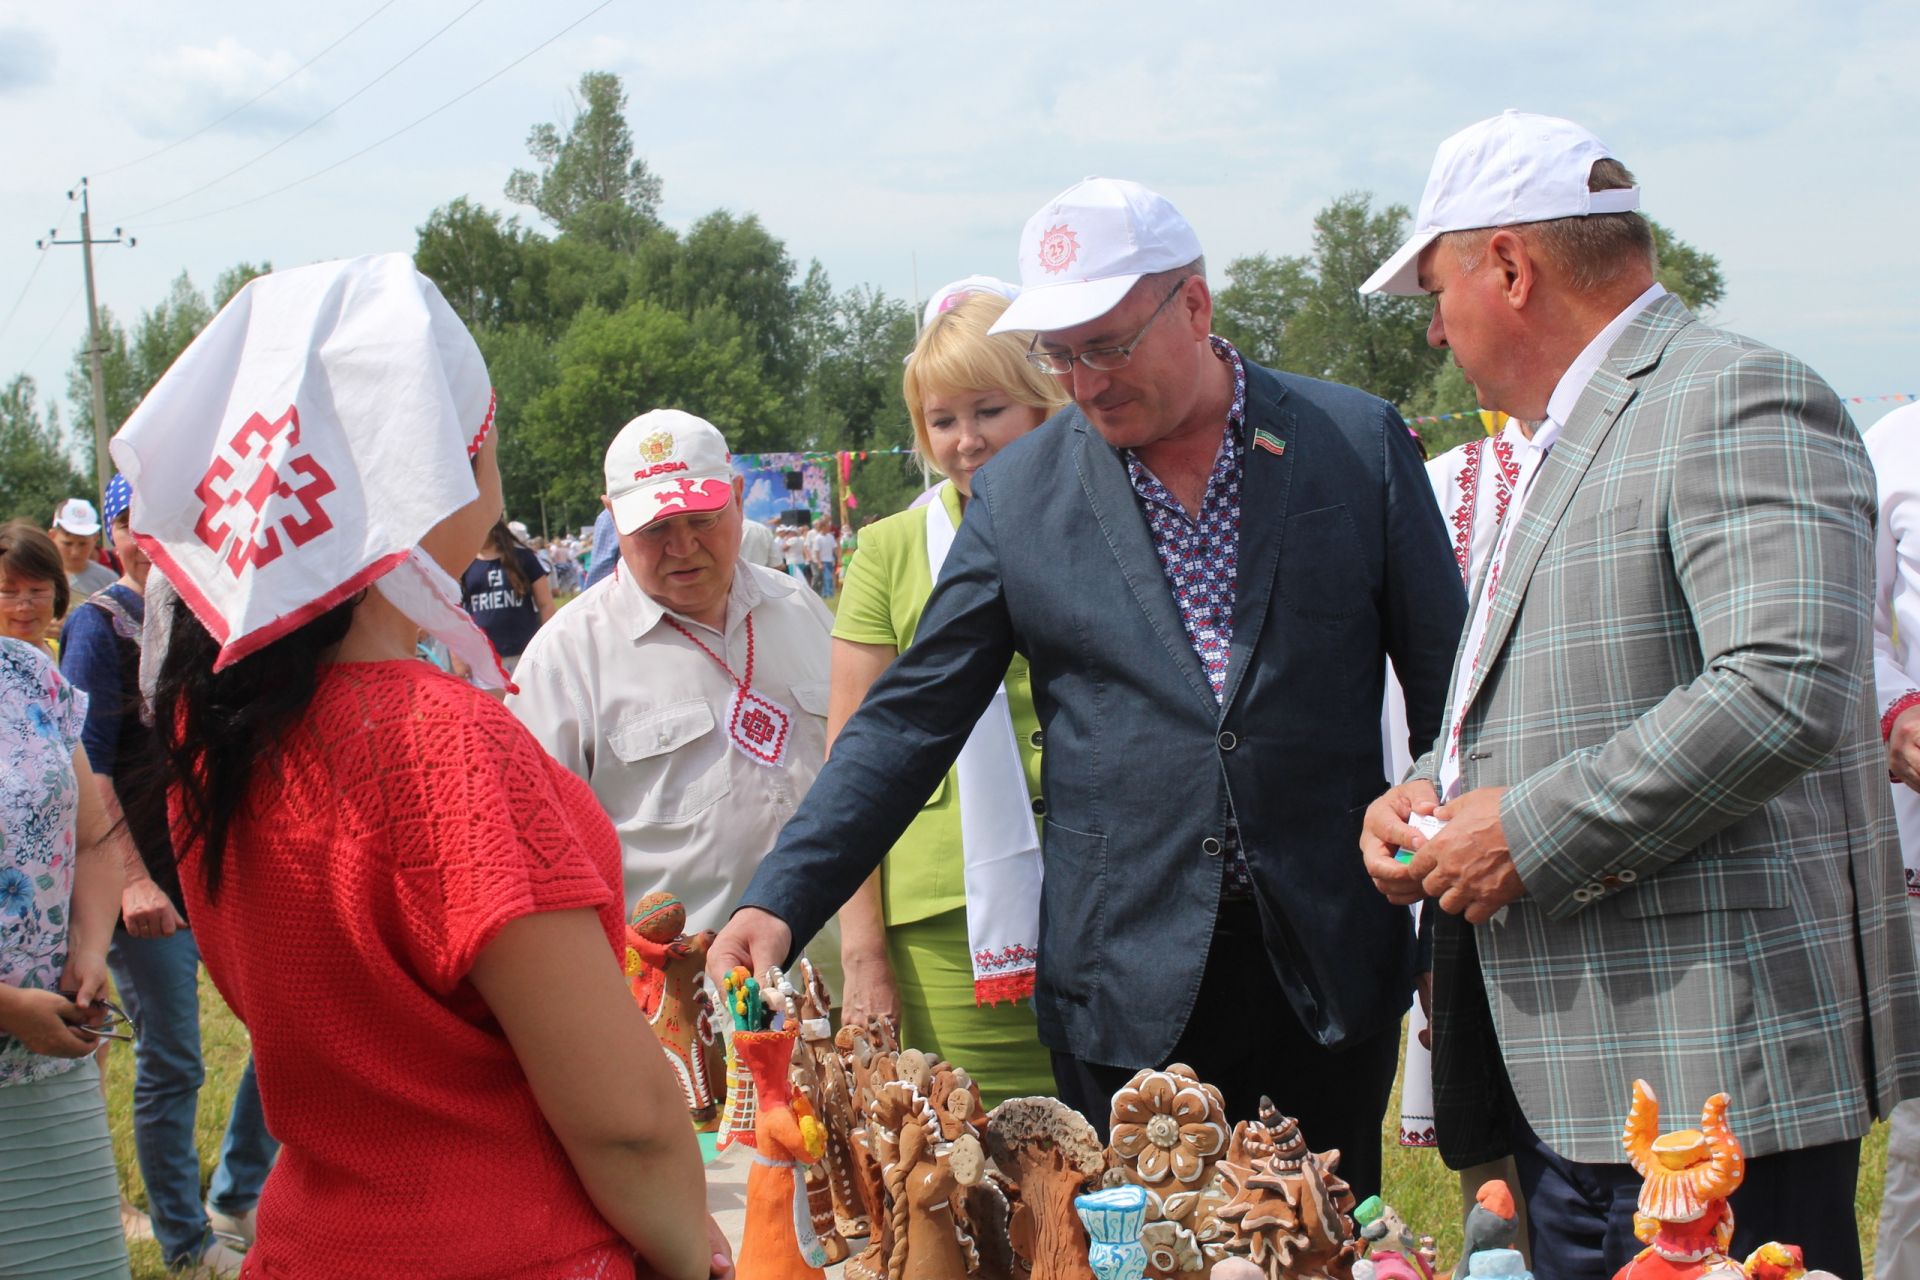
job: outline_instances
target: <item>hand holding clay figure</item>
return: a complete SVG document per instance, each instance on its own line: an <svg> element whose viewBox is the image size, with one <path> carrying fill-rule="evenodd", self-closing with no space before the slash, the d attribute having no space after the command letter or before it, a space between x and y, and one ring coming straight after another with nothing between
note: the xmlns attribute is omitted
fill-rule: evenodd
<svg viewBox="0 0 1920 1280"><path fill-rule="evenodd" d="M707 955L706 972L717 990L724 990L725 975L736 968L745 968L751 975L762 976L771 967L784 964L792 945L792 932L789 926L777 916L758 908L744 906L731 918L712 943Z"/></svg>

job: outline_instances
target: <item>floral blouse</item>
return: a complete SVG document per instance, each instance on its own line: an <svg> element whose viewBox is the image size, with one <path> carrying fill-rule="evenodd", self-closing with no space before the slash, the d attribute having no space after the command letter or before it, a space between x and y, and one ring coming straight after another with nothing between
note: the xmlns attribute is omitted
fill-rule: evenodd
<svg viewBox="0 0 1920 1280"><path fill-rule="evenodd" d="M68 916L74 877L78 788L71 759L84 725L87 695L62 677L50 657L18 640L0 638L0 982L25 989L55 989L67 957ZM35 1055L13 1038L0 1033L0 1086L24 1083L56 1075L85 1061Z"/></svg>

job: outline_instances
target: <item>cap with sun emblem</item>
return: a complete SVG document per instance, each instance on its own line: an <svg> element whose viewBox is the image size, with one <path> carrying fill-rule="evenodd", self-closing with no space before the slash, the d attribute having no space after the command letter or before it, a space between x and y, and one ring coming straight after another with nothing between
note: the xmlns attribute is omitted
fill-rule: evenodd
<svg viewBox="0 0 1920 1280"><path fill-rule="evenodd" d="M661 518L720 510L732 496L730 452L720 431L705 420L680 410L664 409L644 413L624 426L610 445L605 456L606 489L617 530L625 535Z"/></svg>
<svg viewBox="0 0 1920 1280"><path fill-rule="evenodd" d="M1021 235L1019 255L1021 293L989 330L994 333L1016 330L1058 331L1086 323L1111 311L1143 276L1185 266L1202 257L1202 248L1190 224L1166 198L1135 182L1091 176L1055 197L1029 219Z"/></svg>

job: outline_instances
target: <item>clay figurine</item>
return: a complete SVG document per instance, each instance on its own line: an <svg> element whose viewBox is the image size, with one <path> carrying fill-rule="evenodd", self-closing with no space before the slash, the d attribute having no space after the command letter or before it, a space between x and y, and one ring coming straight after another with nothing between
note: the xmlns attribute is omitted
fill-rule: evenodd
<svg viewBox="0 0 1920 1280"><path fill-rule="evenodd" d="M1760 1246L1747 1256L1742 1268L1749 1280L1803 1280L1807 1276L1803 1252L1800 1246L1769 1242Z"/></svg>
<svg viewBox="0 0 1920 1280"><path fill-rule="evenodd" d="M748 1176L745 1222L736 1273L766 1280L824 1280L825 1251L814 1232L805 1181L798 1167L819 1160L825 1148L825 1131L804 1100L792 1097L789 1075L799 1030L791 1025L776 1031L751 1025L767 1021L757 988L741 969L726 980L737 1024L733 1040L735 1053L754 1081L757 1104L755 1158Z"/></svg>
<svg viewBox="0 0 1920 1280"><path fill-rule="evenodd" d="M1110 1163L1128 1180L1148 1190L1147 1218L1142 1238L1149 1257L1148 1274L1158 1280L1174 1277L1206 1277L1213 1263L1224 1257L1230 1231L1216 1216L1228 1197L1213 1190L1215 1165L1227 1147L1230 1132L1221 1093L1184 1064L1173 1064L1163 1071L1141 1070L1114 1095L1110 1120Z"/></svg>
<svg viewBox="0 0 1920 1280"><path fill-rule="evenodd" d="M803 957L798 962L801 1053L795 1057L810 1057L820 1093L811 1099L828 1134L827 1154L823 1162L831 1197L834 1230L843 1240L868 1235L870 1207L860 1192L854 1169L855 1149L852 1084L832 1025L830 992L810 962Z"/></svg>
<svg viewBox="0 0 1920 1280"><path fill-rule="evenodd" d="M1493 1179L1483 1183L1476 1193L1476 1204L1468 1211L1463 1230L1462 1256L1453 1273L1453 1280L1463 1280L1469 1274L1469 1266L1473 1255L1486 1250L1510 1250L1518 1237L1518 1216L1510 1188L1503 1180Z"/></svg>
<svg viewBox="0 0 1920 1280"><path fill-rule="evenodd" d="M847 1242L838 1232L828 1169L832 1157L832 1129L824 1117L828 1099L821 1083L815 1059L806 1044L807 1026L801 1016L801 998L783 972L776 967L768 970L768 985L776 989L787 1026L798 1029L801 1041L793 1055L789 1078L794 1095L812 1109L827 1135L827 1151L819 1161L803 1166L813 1230L820 1242L829 1265L845 1260L850 1252Z"/></svg>
<svg viewBox="0 0 1920 1280"><path fill-rule="evenodd" d="M1137 1185L1124 1185L1077 1197L1074 1204L1090 1238L1089 1265L1099 1280L1142 1280L1146 1273L1147 1255L1140 1236L1145 1224L1149 1195L1146 1189Z"/></svg>
<svg viewBox="0 0 1920 1280"><path fill-rule="evenodd" d="M1467 1269L1463 1274L1475 1280L1534 1280L1533 1274L1528 1270L1519 1251L1509 1248L1494 1248L1474 1252L1465 1260Z"/></svg>
<svg viewBox="0 0 1920 1280"><path fill-rule="evenodd" d="M634 996L653 1029L678 1080L696 1130L709 1133L719 1127L719 1104L725 1087L723 1053L710 996L702 978L707 949L716 934L711 931L685 935L685 908L672 894L662 891L643 896L635 906L626 931L626 969Z"/></svg>
<svg viewBox="0 0 1920 1280"><path fill-rule="evenodd" d="M1088 1264L1089 1242L1072 1203L1105 1168L1105 1153L1089 1121L1060 1101L1048 1097L1008 1098L987 1115L987 1149L997 1167L1017 1182L1020 1201L1014 1212L1012 1231L1015 1251L1030 1264L1032 1280L1097 1280Z"/></svg>
<svg viewBox="0 0 1920 1280"><path fill-rule="evenodd" d="M1359 1252L1349 1215L1355 1206L1351 1191L1337 1175L1339 1151L1309 1152L1295 1120L1277 1115L1270 1126L1243 1122L1220 1168L1233 1196L1217 1215L1232 1226L1234 1252L1243 1252L1273 1280L1347 1280ZM1250 1165L1234 1158L1252 1158Z"/></svg>
<svg viewBox="0 0 1920 1280"><path fill-rule="evenodd" d="M1430 1255L1421 1249L1422 1244L1398 1213L1374 1195L1356 1208L1351 1216L1359 1229L1360 1244L1371 1273L1369 1280L1434 1280L1434 1271ZM1361 1269L1356 1262L1355 1275L1361 1275Z"/></svg>
<svg viewBox="0 0 1920 1280"><path fill-rule="evenodd" d="M1730 1100L1724 1092L1713 1096L1703 1105L1700 1128L1659 1134L1659 1100L1645 1080L1634 1081L1634 1098L1621 1140L1630 1163L1643 1179L1635 1220L1635 1233L1647 1246L1616 1273L1615 1280L1744 1280L1744 1272L1725 1255L1733 1233L1733 1214L1727 1201L1744 1179L1744 1155L1725 1118Z"/></svg>

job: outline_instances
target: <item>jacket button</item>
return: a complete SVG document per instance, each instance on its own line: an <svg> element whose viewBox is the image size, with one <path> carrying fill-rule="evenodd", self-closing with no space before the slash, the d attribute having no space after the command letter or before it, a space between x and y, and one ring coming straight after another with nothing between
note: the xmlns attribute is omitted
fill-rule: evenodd
<svg viewBox="0 0 1920 1280"><path fill-rule="evenodd" d="M1609 889L1617 888L1621 886L1623 882L1619 876L1615 874L1609 873L1600 877L1600 883Z"/></svg>
<svg viewBox="0 0 1920 1280"><path fill-rule="evenodd" d="M1032 798L1031 805L1032 812L1037 816L1044 817L1048 810L1048 807L1044 797L1037 796Z"/></svg>
<svg viewBox="0 0 1920 1280"><path fill-rule="evenodd" d="M1045 732L1041 729L1036 729L1031 732L1029 740L1031 747L1035 750L1041 750L1044 746Z"/></svg>
<svg viewBox="0 0 1920 1280"><path fill-rule="evenodd" d="M1219 838L1208 836L1201 843L1201 850L1207 857L1217 857L1222 853L1224 845Z"/></svg>
<svg viewBox="0 0 1920 1280"><path fill-rule="evenodd" d="M1217 738L1218 745L1222 751L1231 751L1237 746L1237 736L1231 731L1222 731Z"/></svg>

